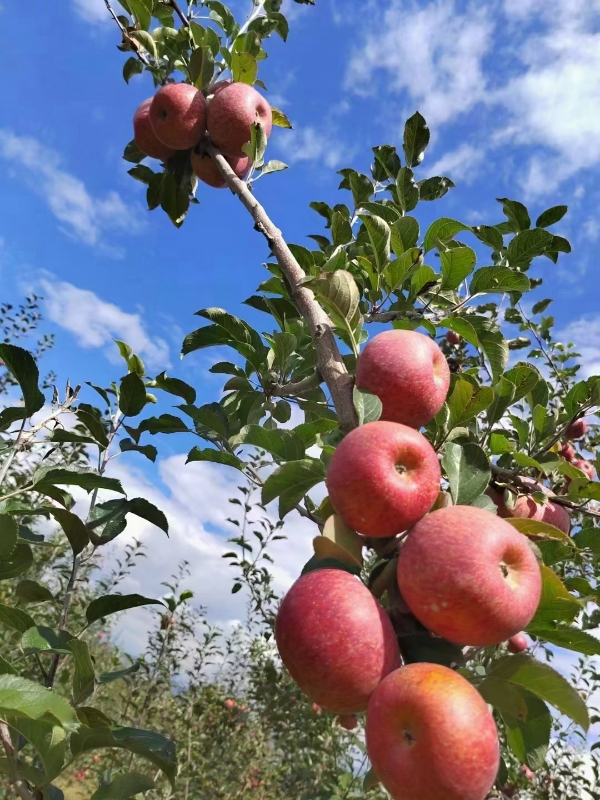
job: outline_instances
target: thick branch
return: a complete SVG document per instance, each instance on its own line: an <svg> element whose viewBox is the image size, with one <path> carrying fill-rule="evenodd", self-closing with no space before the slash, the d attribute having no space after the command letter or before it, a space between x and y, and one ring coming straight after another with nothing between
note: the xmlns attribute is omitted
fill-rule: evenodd
<svg viewBox="0 0 600 800"><path fill-rule="evenodd" d="M296 396L319 387L323 380L317 371L314 374L298 382L279 385L273 387L269 387L269 395L275 397L287 397Z"/></svg>
<svg viewBox="0 0 600 800"><path fill-rule="evenodd" d="M254 220L256 230L265 237L290 288L292 299L306 321L317 351L318 369L327 385L337 413L340 427L345 433L357 426L357 416L353 404L353 381L346 368L336 341L331 321L316 299L312 291L301 283L306 275L291 252L281 232L273 223L264 209L251 192L247 184L237 177L226 160L209 141L206 148L229 187L237 196Z"/></svg>
<svg viewBox="0 0 600 800"><path fill-rule="evenodd" d="M0 721L0 740L4 748L10 766L11 774L11 781L15 788L19 797L23 800L34 800L34 797L26 783L22 780L18 771L18 766L16 753L12 741L10 731L6 723Z"/></svg>

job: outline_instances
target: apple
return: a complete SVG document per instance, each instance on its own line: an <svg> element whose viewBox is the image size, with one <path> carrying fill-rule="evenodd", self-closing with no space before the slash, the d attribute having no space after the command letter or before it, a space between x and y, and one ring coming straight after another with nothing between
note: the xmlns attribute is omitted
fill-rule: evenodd
<svg viewBox="0 0 600 800"><path fill-rule="evenodd" d="M192 152L191 159L191 164L194 174L203 182L214 188L225 188L227 185L213 160L207 152L203 149L202 145L198 145ZM240 158L225 157L235 173L240 179L244 179L247 175L250 169L251 163L249 157L245 156Z"/></svg>
<svg viewBox="0 0 600 800"><path fill-rule="evenodd" d="M340 726L349 731L355 730L358 725L358 717L354 714L350 715L340 715L337 717L337 721Z"/></svg>
<svg viewBox="0 0 600 800"><path fill-rule="evenodd" d="M391 330L378 334L366 346L358 358L356 374L356 385L358 389L370 392L378 396L384 406L381 419L419 428L431 421L443 406L448 392L450 377L449 367L440 348L430 337L414 331L404 330Z"/></svg>
<svg viewBox="0 0 600 800"><path fill-rule="evenodd" d="M566 433L567 438L572 439L580 439L584 437L589 427L587 422L583 419L579 419L574 422L567 428Z"/></svg>
<svg viewBox="0 0 600 800"><path fill-rule="evenodd" d="M230 699L226 699L224 703L225 707L229 710L233 710L235 709L237 704L234 700Z"/></svg>
<svg viewBox="0 0 600 800"><path fill-rule="evenodd" d="M571 518L567 509L551 501L542 504L538 503L529 495L518 495L514 508L510 509L505 503L503 495L490 486L485 492L493 501L497 507L499 516L503 518L526 518L546 523L554 526L565 533L569 534L571 527ZM546 487L525 476L522 480L547 496L552 496L552 492Z"/></svg>
<svg viewBox="0 0 600 800"><path fill-rule="evenodd" d="M451 345L456 346L460 344L461 340L461 336L457 333L451 330L446 333L445 337L447 342Z"/></svg>
<svg viewBox="0 0 600 800"><path fill-rule="evenodd" d="M401 594L415 617L431 632L462 645L485 646L504 642L526 627L536 612L541 597L541 577L540 568L527 538L503 519L481 508L457 505L432 512L413 527L400 551L397 576Z"/></svg>
<svg viewBox="0 0 600 800"><path fill-rule="evenodd" d="M529 645L527 638L524 633L519 633L512 637L508 640L507 645L509 652L513 654L518 654L523 652L527 650Z"/></svg>
<svg viewBox="0 0 600 800"><path fill-rule="evenodd" d="M281 658L294 680L314 704L341 715L353 714L366 709L369 697L382 678L401 665L400 656L395 633L387 614L370 592L357 578L345 571L325 568L313 571L301 576L293 585L283 599L276 618L275 637Z"/></svg>
<svg viewBox="0 0 600 800"><path fill-rule="evenodd" d="M568 443L562 445L560 452L560 455L568 461L571 462L575 459L576 455L576 451L572 445Z"/></svg>
<svg viewBox="0 0 600 800"><path fill-rule="evenodd" d="M157 159L161 161L167 161L176 151L164 145L157 137L152 128L149 116L149 112L153 98L149 98L140 104L135 112L133 120L134 140L138 148L149 157Z"/></svg>
<svg viewBox="0 0 600 800"><path fill-rule="evenodd" d="M577 459L572 462L573 466L581 470L590 480L594 480L596 473L594 466L588 461L583 459Z"/></svg>
<svg viewBox="0 0 600 800"><path fill-rule="evenodd" d="M234 81L231 79L226 79L219 81L212 86L208 91L208 97L211 98L227 86L231 85Z"/></svg>
<svg viewBox="0 0 600 800"><path fill-rule="evenodd" d="M322 714L322 707L316 703L312 703L312 712L319 716Z"/></svg>
<svg viewBox="0 0 600 800"><path fill-rule="evenodd" d="M217 148L226 156L241 157L245 155L242 146L251 140L251 125L258 122L263 126L266 136L270 135L272 128L272 114L270 104L255 89L247 84L237 82L230 84L216 91L208 106L207 128L210 137Z"/></svg>
<svg viewBox="0 0 600 800"><path fill-rule="evenodd" d="M375 538L394 536L404 531L423 517L435 503L440 489L440 469L437 455L425 437L414 429L394 422L377 421L366 424L353 430L341 441L330 461L326 480L330 500L336 511L351 528L360 533Z"/></svg>
<svg viewBox="0 0 600 800"><path fill-rule="evenodd" d="M412 663L388 675L374 691L369 701L366 718L366 747L375 772L394 800L485 800L494 783L499 765L499 743L495 721L484 700L474 687L456 672L444 666L428 663Z"/></svg>
<svg viewBox="0 0 600 800"><path fill-rule="evenodd" d="M521 765L520 771L524 778L529 782L535 782L535 775L531 769L526 765Z"/></svg>
<svg viewBox="0 0 600 800"><path fill-rule="evenodd" d="M203 94L193 86L185 83L166 84L155 94L150 107L150 120L155 134L162 143L175 150L184 150L194 147L206 132L207 104Z"/></svg>

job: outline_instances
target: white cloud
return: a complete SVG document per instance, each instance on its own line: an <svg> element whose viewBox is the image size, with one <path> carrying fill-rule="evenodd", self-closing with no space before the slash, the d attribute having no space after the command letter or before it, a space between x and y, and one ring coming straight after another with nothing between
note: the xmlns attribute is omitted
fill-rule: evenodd
<svg viewBox="0 0 600 800"><path fill-rule="evenodd" d="M557 333L557 339L565 343L573 342L581 356L582 367L579 374L582 379L595 375L600 375L600 316L585 316L571 322Z"/></svg>
<svg viewBox="0 0 600 800"><path fill-rule="evenodd" d="M287 159L293 163L305 161L321 161L329 168L334 168L340 165L342 161L349 158L351 154L351 150L341 142L339 135L335 135L331 132L325 134L322 130L309 126L297 131L279 142L279 146Z"/></svg>
<svg viewBox="0 0 600 800"><path fill-rule="evenodd" d="M33 137L18 135L7 129L0 129L0 157L6 160L10 166L18 166L14 177L18 179L25 179L34 191L44 200L67 234L91 246L99 247L112 255L123 255L118 251L105 245L103 238L107 232L124 231L130 233L140 233L143 227L137 206L132 210L114 190L101 197L93 196L82 181L64 169L59 154Z"/></svg>
<svg viewBox="0 0 600 800"><path fill-rule="evenodd" d="M346 89L365 95L372 95L382 92L376 78L383 72L385 92L404 92L415 102L430 124L438 125L473 107L484 95L487 83L481 63L491 46L492 25L488 9L472 7L463 14L459 11L454 0L436 0L425 5L406 0L391 0L385 11L375 17L372 29L368 30L359 49L354 52L349 64L346 77Z"/></svg>
<svg viewBox="0 0 600 800"><path fill-rule="evenodd" d="M52 276L47 276L38 281L45 300L45 310L48 318L74 335L79 345L84 348L97 348L109 346L109 355L116 351L112 340L116 338L126 342L152 367L165 369L170 366L168 345L163 339L150 336L139 313L129 313L112 303L103 300L91 291L79 288L68 282L58 281Z"/></svg>
<svg viewBox="0 0 600 800"><path fill-rule="evenodd" d="M462 144L457 149L444 154L432 165L428 167L428 171L433 175L437 175L448 176L454 180L466 183L470 183L478 176L485 157L485 150L469 144Z"/></svg>
<svg viewBox="0 0 600 800"><path fill-rule="evenodd" d="M110 17L105 4L103 0L73 0L74 9L79 16L85 21L94 24L103 24L110 21Z"/></svg>

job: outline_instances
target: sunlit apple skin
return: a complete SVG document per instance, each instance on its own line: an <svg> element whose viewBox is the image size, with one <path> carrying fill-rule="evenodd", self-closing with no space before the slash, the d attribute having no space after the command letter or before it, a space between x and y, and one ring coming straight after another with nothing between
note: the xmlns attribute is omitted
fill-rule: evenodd
<svg viewBox="0 0 600 800"><path fill-rule="evenodd" d="M572 462L572 465L581 470L587 476L589 480L594 480L596 475L596 471L593 465L589 461L582 459L577 459Z"/></svg>
<svg viewBox="0 0 600 800"><path fill-rule="evenodd" d="M194 147L206 132L207 104L203 94L193 86L183 83L164 85L155 95L150 106L150 120L155 134L162 143L175 150L184 150Z"/></svg>
<svg viewBox="0 0 600 800"><path fill-rule="evenodd" d="M571 531L571 518L567 509L551 501L542 505L536 502L531 496L521 495L516 499L515 507L511 509L506 506L502 494L490 486L485 492L493 501L497 507L499 516L503 518L526 518L550 524L567 534ZM522 478L525 482L535 485L535 489L549 496L553 493L546 487L528 478Z"/></svg>
<svg viewBox="0 0 600 800"><path fill-rule="evenodd" d="M442 351L433 339L420 333L407 330L391 330L378 334L365 347L358 359L356 374L356 387L379 396L383 405L382 420L391 421L417 428L424 426L441 410L447 396L450 380L450 371Z"/></svg>
<svg viewBox="0 0 600 800"><path fill-rule="evenodd" d="M451 506L431 513L412 528L400 551L397 576L401 594L414 615L430 631L461 645L485 646L504 642L527 627L537 610L541 594L541 577L540 568L526 537L501 518L480 508L465 506Z"/></svg>
<svg viewBox="0 0 600 800"><path fill-rule="evenodd" d="M529 645L528 639L524 633L519 633L512 637L508 640L507 645L509 652L516 655L521 653L527 650Z"/></svg>
<svg viewBox="0 0 600 800"><path fill-rule="evenodd" d="M335 713L346 715L364 711L371 693L387 674L400 666L400 655L395 634L387 614L370 592L357 578L342 570L320 569L301 576L293 585L282 601L276 620L275 639L283 662L298 685L313 702Z"/></svg>
<svg viewBox="0 0 600 800"><path fill-rule="evenodd" d="M560 455L568 461L571 462L575 459L576 455L576 451L572 445L568 443L562 445L560 452Z"/></svg>
<svg viewBox="0 0 600 800"><path fill-rule="evenodd" d="M377 775L394 800L484 800L493 786L499 766L499 741L493 717L481 695L460 675L444 666L426 663L413 663L388 675L370 697L366 718L366 739L367 751Z"/></svg>
<svg viewBox="0 0 600 800"><path fill-rule="evenodd" d="M149 111L153 98L149 98L138 106L133 118L134 140L139 149L146 155L161 161L167 161L176 151L164 145L157 137L153 130L149 116Z"/></svg>
<svg viewBox="0 0 600 800"><path fill-rule="evenodd" d="M587 422L583 419L579 419L574 422L567 428L566 433L567 438L576 440L584 437L587 432L589 426Z"/></svg>
<svg viewBox="0 0 600 800"><path fill-rule="evenodd" d="M424 516L436 501L440 486L440 469L437 455L425 437L412 428L392 422L379 421L366 424L350 432L338 446L329 464L326 482L330 499L337 512L351 528L362 534L372 537L389 537L401 533Z"/></svg>
<svg viewBox="0 0 600 800"><path fill-rule="evenodd" d="M235 157L245 156L242 147L251 140L251 124L260 122L268 139L272 129L272 114L270 105L264 97L252 87L246 84L235 82L223 87L217 86L217 90L208 105L207 129L210 137L217 148L225 155Z"/></svg>
<svg viewBox="0 0 600 800"><path fill-rule="evenodd" d="M192 169L194 173L201 181L214 188L226 188L227 185L212 158L201 147L197 147L192 151L191 160ZM227 157L226 159L232 168L237 177L244 179L247 175L251 167L250 159L246 156L239 158L235 158Z"/></svg>

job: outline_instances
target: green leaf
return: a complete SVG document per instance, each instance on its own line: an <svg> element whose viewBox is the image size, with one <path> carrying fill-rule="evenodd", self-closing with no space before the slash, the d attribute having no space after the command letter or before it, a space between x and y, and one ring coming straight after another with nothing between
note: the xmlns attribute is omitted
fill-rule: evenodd
<svg viewBox="0 0 600 800"><path fill-rule="evenodd" d="M274 126L276 126L288 129L292 129L292 125L290 121L287 117L282 111L275 107L271 105L272 118L272 122Z"/></svg>
<svg viewBox="0 0 600 800"><path fill-rule="evenodd" d="M570 594L558 576L547 566L541 565L542 593L539 605L535 615L529 624L535 628L554 627L554 621L572 622L582 610L583 606L579 600Z"/></svg>
<svg viewBox="0 0 600 800"><path fill-rule="evenodd" d="M482 268L476 271L471 281L470 288L471 295L482 294L489 294L510 292L514 291L523 293L529 291L530 287L530 282L526 275L513 269L506 267L499 267L494 266Z"/></svg>
<svg viewBox="0 0 600 800"><path fill-rule="evenodd" d="M336 326L347 333L356 353L357 350L357 338L356 333L360 331L362 324L362 314L359 306L360 298L360 293L353 276L345 270L340 269L332 273L322 273L321 277L314 280L311 284L319 298L323 303Z"/></svg>
<svg viewBox="0 0 600 800"><path fill-rule="evenodd" d="M261 175L265 175L287 170L290 166L279 160L270 160L261 167Z"/></svg>
<svg viewBox="0 0 600 800"><path fill-rule="evenodd" d="M506 681L498 678L488 677L479 685L478 690L485 701L503 714L507 714L520 720L527 720L527 703L521 689Z"/></svg>
<svg viewBox="0 0 600 800"><path fill-rule="evenodd" d="M86 618L89 625L96 621L107 616L129 609L149 605L163 605L162 601L145 597L138 594L120 595L106 595L91 602L86 609Z"/></svg>
<svg viewBox="0 0 600 800"><path fill-rule="evenodd" d="M420 248L411 248L397 257L396 259L390 261L384 272L384 277L390 291L395 291L402 285L409 274L413 274L415 270L422 262L422 252Z"/></svg>
<svg viewBox="0 0 600 800"><path fill-rule="evenodd" d="M138 445L131 439L122 439L119 443L121 452L125 452L134 451L139 452L151 461L155 463L158 453L156 446L150 444L146 445Z"/></svg>
<svg viewBox="0 0 600 800"><path fill-rule="evenodd" d="M516 388L513 383L503 376L493 387L494 395L494 401L490 406L487 414L488 424L492 425L497 422L503 417L506 410L510 407L514 400Z"/></svg>
<svg viewBox="0 0 600 800"><path fill-rule="evenodd" d="M258 63L256 57L250 53L245 51L239 52L235 50L232 54L232 74L234 81L253 85L256 80L258 72Z"/></svg>
<svg viewBox="0 0 600 800"><path fill-rule="evenodd" d="M549 703L586 730L589 726L589 718L587 709L584 701L575 689L567 682L563 676L546 664L542 664L530 656L522 654L507 657L500 660L490 670L490 676L506 680L529 691L540 699Z"/></svg>
<svg viewBox="0 0 600 800"><path fill-rule="evenodd" d="M404 216L392 223L390 227L391 233L391 246L394 253L398 258L403 255L406 251L415 247L418 241L420 230L418 221L414 217L408 216Z"/></svg>
<svg viewBox="0 0 600 800"><path fill-rule="evenodd" d="M95 412L96 411L93 407L86 404L81 404L74 412L79 422L90 431L94 440L100 444L104 450L108 447L108 436L102 420Z"/></svg>
<svg viewBox="0 0 600 800"><path fill-rule="evenodd" d="M6 674L17 675L17 670L5 659L0 655L0 675Z"/></svg>
<svg viewBox="0 0 600 800"><path fill-rule="evenodd" d="M211 47L207 45L203 45L192 51L190 56L189 65L190 78L194 86L201 90L207 89L213 78L215 63L215 59ZM236 54L238 58L240 54Z"/></svg>
<svg viewBox="0 0 600 800"><path fill-rule="evenodd" d="M411 168L419 165L422 161L424 156L424 152L430 140L430 131L423 116L417 112L408 119L405 125L404 132L403 148L407 164Z"/></svg>
<svg viewBox="0 0 600 800"><path fill-rule="evenodd" d="M386 221L380 217L361 214L359 216L365 227L370 241L374 259L374 267L378 273L382 273L388 263L390 258L391 238L391 232L390 227Z"/></svg>
<svg viewBox="0 0 600 800"><path fill-rule="evenodd" d="M420 199L423 201L433 201L439 199L445 195L450 188L455 188L454 182L447 177L435 176L419 182L418 186L420 193Z"/></svg>
<svg viewBox="0 0 600 800"><path fill-rule="evenodd" d="M0 431L4 431L11 427L15 421L20 421L19 422L27 418L27 412L24 407L18 406L20 407L11 407L3 409L0 413Z"/></svg>
<svg viewBox="0 0 600 800"><path fill-rule="evenodd" d="M281 466L268 477L262 489L262 503L266 505L276 498L280 497L280 516L282 517L298 504L311 488L323 481L325 477L325 466L321 460L308 457L302 460L290 462Z"/></svg>
<svg viewBox="0 0 600 800"><path fill-rule="evenodd" d="M231 447L236 447L240 445L251 445L267 451L279 459L286 461L295 461L305 457L305 446L303 440L292 431L277 429L268 430L258 425L249 425L242 428L240 432L230 440Z"/></svg>
<svg viewBox="0 0 600 800"><path fill-rule="evenodd" d="M197 461L204 461L226 465L234 468L243 471L245 464L233 454L213 449L201 449L196 446L190 450L187 458L186 463Z"/></svg>
<svg viewBox="0 0 600 800"><path fill-rule="evenodd" d="M352 239L352 229L348 217L340 211L337 210L332 213L331 220L331 233L334 245L337 246L348 244Z"/></svg>
<svg viewBox="0 0 600 800"><path fill-rule="evenodd" d="M35 622L32 617L23 610L0 603L0 625L22 633L35 626Z"/></svg>
<svg viewBox="0 0 600 800"><path fill-rule="evenodd" d="M445 454L442 460L442 465L447 475L454 504L461 505L468 505L484 492L489 483L491 476L489 460L485 452L480 446L473 443L468 443L462 446L455 443L447 443L445 447Z"/></svg>
<svg viewBox="0 0 600 800"><path fill-rule="evenodd" d="M477 238L493 250L500 251L503 247L503 237L501 232L494 227L482 225L483 226L475 226L471 229Z"/></svg>
<svg viewBox="0 0 600 800"><path fill-rule="evenodd" d="M88 646L85 642L76 639L72 639L69 643L69 647L73 653L74 657L75 667L73 678L73 701L74 705L79 705L93 694L95 686L95 672Z"/></svg>
<svg viewBox="0 0 600 800"><path fill-rule="evenodd" d="M142 411L146 404L146 389L143 381L139 375L134 372L130 372L121 380L119 395L119 408L125 416L136 416Z"/></svg>
<svg viewBox="0 0 600 800"><path fill-rule="evenodd" d="M530 625L527 630L528 633L556 646L584 654L589 656L600 655L600 640L586 632L574 627L547 628Z"/></svg>
<svg viewBox="0 0 600 800"><path fill-rule="evenodd" d="M454 237L457 233L466 230L470 230L470 226L449 218L441 218L432 223L426 232L423 243L423 248L426 253L436 247L438 242L444 244Z"/></svg>
<svg viewBox="0 0 600 800"><path fill-rule="evenodd" d="M148 54L154 59L158 59L158 53L155 40L153 38L146 30L135 30L129 32L129 36L137 41Z"/></svg>
<svg viewBox="0 0 600 800"><path fill-rule="evenodd" d="M191 417L198 426L205 428L216 433L223 439L229 438L229 420L226 412L222 405L218 403L211 403L200 407L185 405L177 407Z"/></svg>
<svg viewBox="0 0 600 800"><path fill-rule="evenodd" d="M489 361L494 381L498 381L502 375L508 362L509 354L508 346L504 337L500 329L496 323L484 317L474 316L469 316L469 322L475 330L480 343L481 348Z"/></svg>
<svg viewBox="0 0 600 800"><path fill-rule="evenodd" d="M135 164L140 162L146 158L146 154L141 151L133 139L132 141L128 143L124 151L122 158L128 162Z"/></svg>
<svg viewBox="0 0 600 800"><path fill-rule="evenodd" d="M66 752L66 733L62 726L50 721L38 719L28 719L20 716L19 718L10 720L11 727L19 732L24 738L37 752L42 762L45 781L49 782L59 775L63 768ZM44 798L56 797L56 795L48 795L44 792Z"/></svg>
<svg viewBox="0 0 600 800"><path fill-rule="evenodd" d="M568 206L563 205L559 205L550 208L543 212L538 218L535 224L536 228L547 228L557 223L564 217L568 210Z"/></svg>
<svg viewBox="0 0 600 800"><path fill-rule="evenodd" d="M168 377L166 372L162 372L152 381L152 386L184 399L188 404L193 405L196 399L196 390L191 386L180 379Z"/></svg>
<svg viewBox="0 0 600 800"><path fill-rule="evenodd" d="M160 204L162 208L176 228L180 228L184 221L189 209L190 202L188 189L183 187L178 183L174 174L166 171L163 175L162 186L160 190Z"/></svg>
<svg viewBox="0 0 600 800"><path fill-rule="evenodd" d="M359 425L379 420L381 416L383 409L381 400L374 394L360 390L355 386L353 390L353 403L358 416Z"/></svg>
<svg viewBox="0 0 600 800"><path fill-rule="evenodd" d="M510 518L505 520L520 532L527 535L544 536L548 538L562 541L566 543L572 543L571 537L559 529L547 523L525 518Z"/></svg>
<svg viewBox="0 0 600 800"><path fill-rule="evenodd" d="M458 334L474 347L479 348L480 344L479 339L475 330L468 320L463 317L458 316L444 319L439 324L439 326L452 330Z"/></svg>
<svg viewBox="0 0 600 800"><path fill-rule="evenodd" d="M102 673L97 676L97 683L100 685L105 685L124 678L138 672L142 663L138 661L128 667L108 673ZM84 724L89 724L89 722Z"/></svg>
<svg viewBox="0 0 600 800"><path fill-rule="evenodd" d="M553 238L552 235L542 228L533 228L535 229L519 232L510 242L507 249L506 256L510 265L524 267L528 266L531 261L534 257L543 255L551 247Z"/></svg>
<svg viewBox="0 0 600 800"><path fill-rule="evenodd" d="M476 253L470 248L465 246L450 249L440 253L442 276L442 289L457 289L463 281L473 270L476 263Z"/></svg>
<svg viewBox="0 0 600 800"><path fill-rule="evenodd" d="M530 228L531 222L528 211L524 205L519 202L504 198L498 198L497 200L503 207L503 211L509 220L514 231L523 231Z"/></svg>
<svg viewBox="0 0 600 800"><path fill-rule="evenodd" d="M451 394L448 400L448 405L450 412L450 419L448 425L450 430L463 424L483 411L493 402L494 396L494 390L490 387L482 387L478 390L468 381L459 379L455 384Z"/></svg>
<svg viewBox="0 0 600 800"><path fill-rule="evenodd" d="M414 180L414 172L408 167L402 167L399 172L396 181L396 188L399 205L405 213L415 208L419 200L419 189Z"/></svg>
<svg viewBox="0 0 600 800"><path fill-rule="evenodd" d="M33 563L33 554L29 545L23 542L18 542L15 548L9 557L0 559L0 580L16 577L31 567Z"/></svg>
<svg viewBox="0 0 600 800"><path fill-rule="evenodd" d="M0 678L0 712L2 716L7 715L32 719L44 719L50 721L54 720L63 725L72 725L77 723L77 718L71 706L57 694L49 691L43 686L37 683L21 677L9 674L2 674Z"/></svg>
<svg viewBox="0 0 600 800"><path fill-rule="evenodd" d="M189 432L189 428L180 418L170 414L164 414L159 417L155 417L146 419L141 422L138 429L140 432L147 431L153 436L160 433L167 434Z"/></svg>
<svg viewBox="0 0 600 800"><path fill-rule="evenodd" d="M102 786L91 796L91 800L127 800L155 788L155 784L153 779L145 775L135 772L131 772L124 774L116 775L112 780L110 784Z"/></svg>
<svg viewBox="0 0 600 800"><path fill-rule="evenodd" d="M552 717L545 703L533 694L520 688L521 695L526 704L526 715L520 717L501 711L502 716L505 726L507 744L520 762L525 763L534 770L541 769L544 765L552 728ZM504 686L511 685L503 681Z"/></svg>
<svg viewBox="0 0 600 800"><path fill-rule="evenodd" d="M142 497L138 497L127 500L127 508L128 512L146 520L160 529L168 535L169 531L169 526L168 521L164 513L152 503Z"/></svg>
<svg viewBox="0 0 600 800"><path fill-rule="evenodd" d="M21 647L26 653L31 652L49 652L67 655L71 655L72 652L69 647L69 642L75 637L66 630L55 630L45 626L34 626L25 631L21 639Z"/></svg>
<svg viewBox="0 0 600 800"><path fill-rule="evenodd" d="M12 516L5 514L0 514L0 560L10 558L16 547L18 538L19 526Z"/></svg>
<svg viewBox="0 0 600 800"><path fill-rule="evenodd" d="M123 77L126 83L129 83L130 79L135 75L143 73L144 65L138 58L134 57L130 57L125 63L123 67Z"/></svg>
<svg viewBox="0 0 600 800"><path fill-rule="evenodd" d="M55 598L49 589L36 581L30 580L23 580L16 586L15 595L21 603L30 604L35 604L49 601L54 602ZM35 624L33 620L29 627Z"/></svg>
<svg viewBox="0 0 600 800"><path fill-rule="evenodd" d="M89 492L95 489L102 489L125 494L119 480L102 476L92 470L80 470L49 466L37 467L32 478L35 490L42 491L45 487L57 485L69 485L78 486Z"/></svg>
<svg viewBox="0 0 600 800"><path fill-rule="evenodd" d="M242 149L249 157L252 163L255 167L262 168L264 161L264 156L267 145L267 137L263 126L257 122L250 125L250 138L249 142L243 145Z"/></svg>
<svg viewBox="0 0 600 800"><path fill-rule="evenodd" d="M0 346L0 359L19 385L22 393L26 412L29 417L41 409L45 402L45 398L38 386L39 376L39 371L34 358L27 350L11 344L3 343Z"/></svg>
<svg viewBox="0 0 600 800"><path fill-rule="evenodd" d="M541 379L542 376L537 367L531 364L524 362L520 362L506 372L504 377L511 381L515 386L516 389L513 401L515 403L527 396L535 387Z"/></svg>
<svg viewBox="0 0 600 800"><path fill-rule="evenodd" d="M49 511L62 528L73 550L74 556L82 552L89 542L89 535L85 525L81 519L73 513L64 509L53 508Z"/></svg>
<svg viewBox="0 0 600 800"><path fill-rule="evenodd" d="M150 761L166 775L172 784L174 784L176 769L176 749L174 743L157 733L144 730L114 726L110 728L82 728L71 736L70 743L72 754L76 757L83 753L94 749L115 747L126 750Z"/></svg>

